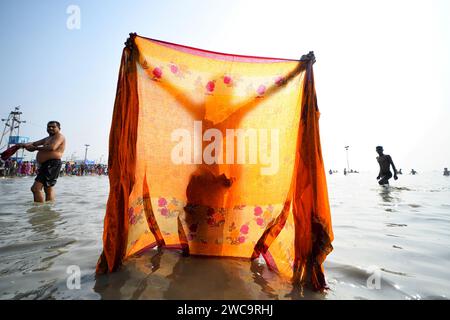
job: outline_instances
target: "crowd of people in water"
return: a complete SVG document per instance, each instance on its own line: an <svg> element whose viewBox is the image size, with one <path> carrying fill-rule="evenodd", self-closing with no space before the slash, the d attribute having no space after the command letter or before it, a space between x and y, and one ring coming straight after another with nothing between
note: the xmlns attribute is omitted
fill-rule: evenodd
<svg viewBox="0 0 450 320"><path fill-rule="evenodd" d="M108 169L106 164L91 164L77 163L70 161L63 162L59 176L75 176L98 175L108 175ZM35 161L17 161L13 159L9 159L6 161L0 161L0 176L6 177L23 176L35 176L37 173L37 165ZM344 168L343 172L345 176L350 173L360 173L356 170ZM446 176L450 176L450 172L448 168L444 168L443 175ZM411 169L409 175L415 175L419 173L415 169ZM330 169L329 172L330 175L338 173L340 171ZM403 175L402 169L399 169L396 174Z"/></svg>
<svg viewBox="0 0 450 320"><path fill-rule="evenodd" d="M350 173L359 173L359 171L351 169L344 168L343 173L345 175L349 174ZM450 176L450 171L447 169L449 168L444 168L443 175L446 176ZM415 169L411 169L410 173L408 174L413 175L419 174L418 173ZM329 172L330 175L340 172L338 170L334 170L330 169ZM399 169L397 172L398 175L402 175L403 174L402 169Z"/></svg>
<svg viewBox="0 0 450 320"><path fill-rule="evenodd" d="M71 161L63 161L59 175L60 176L75 176L108 175L108 170L107 165L103 164L91 164L79 163ZM5 161L0 161L0 176L6 177L29 176L34 176L37 174L38 166L36 161L18 161L14 159L9 159Z"/></svg>

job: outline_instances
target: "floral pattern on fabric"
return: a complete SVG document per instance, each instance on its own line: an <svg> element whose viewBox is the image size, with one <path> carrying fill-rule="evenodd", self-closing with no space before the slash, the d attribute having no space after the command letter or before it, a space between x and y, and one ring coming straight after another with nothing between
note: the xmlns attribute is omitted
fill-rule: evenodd
<svg viewBox="0 0 450 320"><path fill-rule="evenodd" d="M128 213L129 223L132 225L142 222L143 218L142 211L137 208L135 208L131 207L130 209L129 207Z"/></svg>
<svg viewBox="0 0 450 320"><path fill-rule="evenodd" d="M173 218L178 217L181 211L180 206L180 202L174 198L169 202L164 198L162 197L158 199L158 208L157 210L161 216L163 216L166 218Z"/></svg>
<svg viewBox="0 0 450 320"><path fill-rule="evenodd" d="M254 209L255 222L259 227L264 228L272 221L272 218L274 209L272 205L268 205L264 210L260 206L256 206Z"/></svg>
<svg viewBox="0 0 450 320"><path fill-rule="evenodd" d="M169 69L172 74L179 79L184 79L191 74L191 73L186 65L182 64L178 64L174 62L171 62L168 66Z"/></svg>
<svg viewBox="0 0 450 320"><path fill-rule="evenodd" d="M236 205L231 209L223 208L210 208L212 207L186 205L183 201L175 198L165 197L161 197L155 198L151 198L152 206L158 214L155 216L157 220L152 223L157 223L161 230L163 237L169 237L178 236L179 231L176 225L177 218L180 218L185 230L186 237L189 243L196 243L200 245L205 245L212 243L219 245L225 243L229 245L236 246L245 245L249 243L256 243L261 234L269 224L281 211L282 205L261 205L251 206L242 204ZM143 205L144 199L139 197L132 204L129 210L130 234L137 234L140 232L149 233L149 230L142 231L145 226L145 217ZM128 245L131 246L137 242L134 236L130 237ZM241 220L241 218L250 216L254 218L246 222ZM286 228L291 229L293 226L291 221L287 221ZM190 217L188 224L187 217Z"/></svg>
<svg viewBox="0 0 450 320"><path fill-rule="evenodd" d="M233 222L229 228L228 230L230 235L226 237L226 238L230 244L235 245L239 245L245 243L245 242L248 237L249 229L249 223L243 224L239 229L234 222Z"/></svg>
<svg viewBox="0 0 450 320"><path fill-rule="evenodd" d="M205 96L211 96L219 91L221 95L225 94L232 95L252 96L256 98L264 98L269 87L273 85L277 87L292 86L298 85L298 83L288 82L285 76L281 75L275 77L259 78L246 77L238 73L224 73L213 80L206 74L202 74L191 71L187 65L173 61L168 63L148 57L140 57L140 64L144 70L146 70L151 80L159 82L167 78L169 81L175 79L185 86L190 84L195 92L200 92Z"/></svg>

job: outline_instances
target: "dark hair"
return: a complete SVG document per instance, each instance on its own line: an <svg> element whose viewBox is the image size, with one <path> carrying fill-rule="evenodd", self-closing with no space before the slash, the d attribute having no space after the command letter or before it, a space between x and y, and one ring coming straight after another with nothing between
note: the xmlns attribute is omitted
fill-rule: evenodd
<svg viewBox="0 0 450 320"><path fill-rule="evenodd" d="M381 146L377 146L376 149L383 149L383 147Z"/></svg>
<svg viewBox="0 0 450 320"><path fill-rule="evenodd" d="M49 121L47 125L47 126L52 123L55 123L60 130L60 123L57 121L52 120L54 121Z"/></svg>

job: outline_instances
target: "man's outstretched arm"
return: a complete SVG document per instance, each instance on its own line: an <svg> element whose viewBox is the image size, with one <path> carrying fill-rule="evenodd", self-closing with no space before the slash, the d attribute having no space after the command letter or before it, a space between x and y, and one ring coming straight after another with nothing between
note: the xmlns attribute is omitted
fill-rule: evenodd
<svg viewBox="0 0 450 320"><path fill-rule="evenodd" d="M32 149L34 148L44 144L46 139L47 138L43 138L43 139L38 140L34 142L26 143L22 143L16 145L20 146L18 147L25 148L29 151L31 151L26 148L28 148Z"/></svg>
<svg viewBox="0 0 450 320"><path fill-rule="evenodd" d="M64 139L64 137L60 135L49 143L44 144L40 146L35 147L35 150L42 151L54 151L63 143Z"/></svg>

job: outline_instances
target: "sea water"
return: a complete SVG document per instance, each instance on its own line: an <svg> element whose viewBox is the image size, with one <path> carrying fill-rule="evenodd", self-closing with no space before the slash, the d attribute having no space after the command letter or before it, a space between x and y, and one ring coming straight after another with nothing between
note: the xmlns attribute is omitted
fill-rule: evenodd
<svg viewBox="0 0 450 320"><path fill-rule="evenodd" d="M445 177L439 172L427 172L415 176L402 175L387 188L378 186L375 174L365 173L344 175L339 173L327 176L334 234L333 250L324 265L329 290L321 294L293 287L287 280L270 271L261 261L250 262L242 259L183 257L176 251L162 251L152 250L128 260L119 272L101 276L95 276L95 267L102 248L103 221L109 189L108 178L95 176L77 177L61 177L56 185L57 201L52 204L34 204L30 190L33 177L13 178L0 178L0 299L275 299L447 299L450 295L450 177ZM73 270L79 270L78 286L73 280Z"/></svg>

